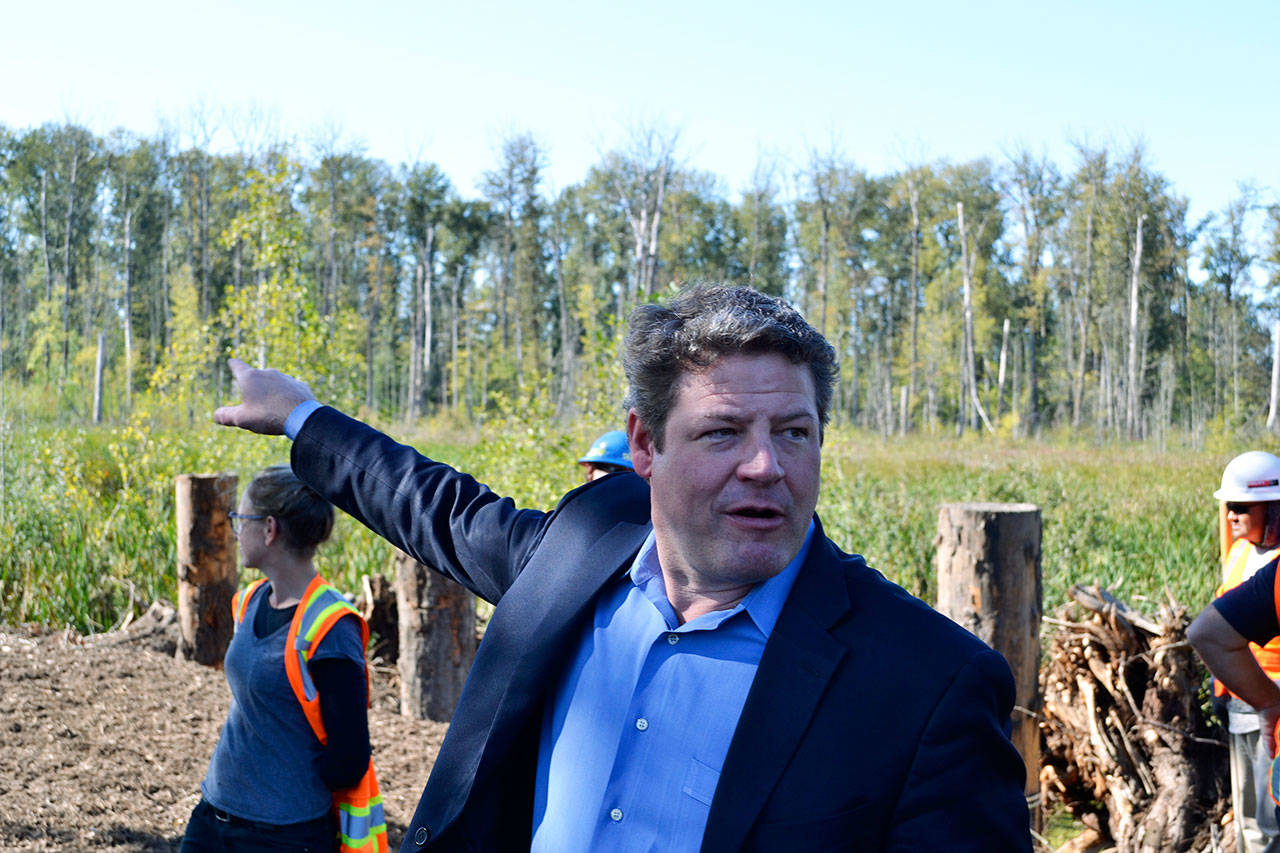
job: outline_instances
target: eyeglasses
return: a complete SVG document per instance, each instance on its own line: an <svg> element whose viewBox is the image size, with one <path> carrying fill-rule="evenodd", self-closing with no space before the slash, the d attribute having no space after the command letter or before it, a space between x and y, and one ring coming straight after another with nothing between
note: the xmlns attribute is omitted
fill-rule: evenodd
<svg viewBox="0 0 1280 853"><path fill-rule="evenodd" d="M243 530L244 522L254 520L264 520L270 516L255 514L242 514L232 510L228 515L234 533L238 538Z"/></svg>
<svg viewBox="0 0 1280 853"><path fill-rule="evenodd" d="M1256 505L1255 503L1237 502L1227 502L1225 505L1227 512L1239 515L1243 515L1248 514L1252 507Z"/></svg>

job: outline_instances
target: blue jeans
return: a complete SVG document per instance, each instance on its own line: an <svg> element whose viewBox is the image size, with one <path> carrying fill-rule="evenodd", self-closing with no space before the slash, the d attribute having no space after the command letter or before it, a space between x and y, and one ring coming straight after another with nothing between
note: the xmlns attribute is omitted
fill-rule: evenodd
<svg viewBox="0 0 1280 853"><path fill-rule="evenodd" d="M179 853L281 853L288 850L297 853L332 853L338 849L336 821L332 815L298 823L286 824L269 824L246 820L216 809L202 798L193 811L188 823Z"/></svg>

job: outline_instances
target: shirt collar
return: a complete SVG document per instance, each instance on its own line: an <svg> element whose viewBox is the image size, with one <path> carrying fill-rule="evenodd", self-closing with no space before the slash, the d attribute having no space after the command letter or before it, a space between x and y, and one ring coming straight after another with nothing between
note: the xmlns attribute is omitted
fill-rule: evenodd
<svg viewBox="0 0 1280 853"><path fill-rule="evenodd" d="M715 612L714 624L694 627L713 627L739 611L745 610L764 637L770 636L800 569L808 555L815 527L814 521L810 520L801 548L784 569L776 575L756 585L738 605L728 610ZM674 615L666 595L654 533L651 529L635 558L628 573L630 581L664 613Z"/></svg>

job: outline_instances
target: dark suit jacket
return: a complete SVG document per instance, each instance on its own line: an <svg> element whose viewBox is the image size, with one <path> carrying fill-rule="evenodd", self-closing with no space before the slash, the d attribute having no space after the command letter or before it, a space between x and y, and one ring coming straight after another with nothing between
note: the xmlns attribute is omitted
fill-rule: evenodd
<svg viewBox="0 0 1280 853"><path fill-rule="evenodd" d="M1022 793L1023 764L1006 736L1015 688L1006 662L980 641L833 544L819 529L765 649L720 774L703 838L702 851L759 850L798 851L857 850L1030 851L1028 812ZM527 850L530 840L534 774L542 709L603 586L624 574L650 529L648 487L634 474L617 474L572 491L551 513L521 510L477 482L329 408L320 408L308 419L293 446L292 463L299 476L340 507L420 561L454 578L496 606L449 730L401 850Z"/></svg>

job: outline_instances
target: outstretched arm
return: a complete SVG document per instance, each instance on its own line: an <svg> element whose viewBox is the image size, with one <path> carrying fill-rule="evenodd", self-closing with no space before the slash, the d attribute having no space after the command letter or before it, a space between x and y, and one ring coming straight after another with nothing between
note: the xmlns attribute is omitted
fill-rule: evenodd
<svg viewBox="0 0 1280 853"><path fill-rule="evenodd" d="M241 401L238 405L221 407L214 411L214 421L221 425L238 427L252 432L269 435L283 434L285 420L298 404L316 399L304 382L274 369L256 369L237 358L230 358L228 362L233 378L241 393Z"/></svg>

